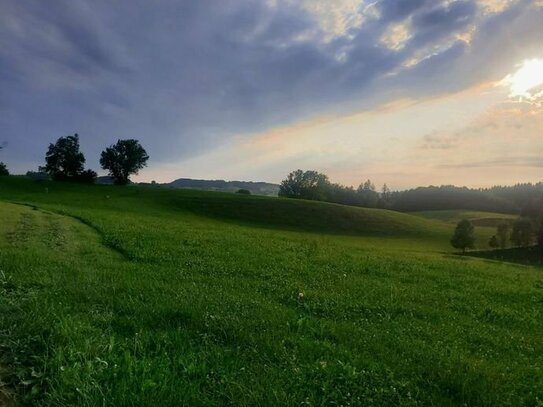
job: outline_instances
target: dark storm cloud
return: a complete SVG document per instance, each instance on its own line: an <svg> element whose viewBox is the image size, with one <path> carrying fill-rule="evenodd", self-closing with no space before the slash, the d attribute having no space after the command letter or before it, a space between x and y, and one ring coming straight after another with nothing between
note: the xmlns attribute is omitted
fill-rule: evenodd
<svg viewBox="0 0 543 407"><path fill-rule="evenodd" d="M537 23L542 11L527 11L531 2L521 2L501 15L482 19L474 1L439 2L419 0L407 1L382 1L376 4L380 18L367 20L358 28L351 28L349 36L338 36L328 43L318 36L319 28L317 18L298 5L279 2L278 7L270 7L264 1L216 0L150 2L141 0L109 2L104 1L59 0L55 2L4 0L0 5L0 140L10 141L9 149L1 153L12 163L40 163L47 144L62 135L79 132L91 166L95 166L97 155L102 148L119 138L136 137L146 145L154 161L181 159L215 147L235 133L246 133L284 124L322 112L371 106L390 97L439 93L467 85L481 79L489 64L480 55L499 62L496 49L487 49L505 37L498 31L506 27L520 37L511 42L529 44L542 32ZM473 23L482 26L470 46L458 42L407 70L401 65L413 54L463 31ZM379 40L390 24L410 21L410 38L402 50L390 50ZM395 71L397 76L382 79L383 75Z"/></svg>

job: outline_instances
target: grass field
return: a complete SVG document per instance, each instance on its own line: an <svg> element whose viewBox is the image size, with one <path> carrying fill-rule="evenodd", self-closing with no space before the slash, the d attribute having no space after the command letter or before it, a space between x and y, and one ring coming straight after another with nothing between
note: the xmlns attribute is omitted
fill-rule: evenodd
<svg viewBox="0 0 543 407"><path fill-rule="evenodd" d="M541 268L453 255L448 243L457 215L414 215L312 202L197 191L42 183L12 177L0 179L0 379L2 389L16 405L69 406L347 405L543 405L543 276ZM493 213L477 219L501 217Z"/></svg>
<svg viewBox="0 0 543 407"><path fill-rule="evenodd" d="M439 211L432 211L414 212L411 214L432 220L438 220L455 226L461 219L468 219L476 228L476 240L475 244L477 249L489 249L488 243L491 237L496 234L496 229L499 224L504 223L512 224L517 217L516 215L495 213L476 211L453 210L443 210Z"/></svg>

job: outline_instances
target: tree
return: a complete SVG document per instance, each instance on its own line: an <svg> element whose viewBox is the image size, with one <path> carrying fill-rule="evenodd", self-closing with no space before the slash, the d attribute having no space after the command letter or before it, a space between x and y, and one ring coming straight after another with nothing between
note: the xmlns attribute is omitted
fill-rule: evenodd
<svg viewBox="0 0 543 407"><path fill-rule="evenodd" d="M539 229L537 238L538 244L539 247L541 252L543 252L543 219L540 224L540 228Z"/></svg>
<svg viewBox="0 0 543 407"><path fill-rule="evenodd" d="M383 185L381 191L381 198L386 202L388 202L390 200L391 196L391 192L389 188L386 183L384 184Z"/></svg>
<svg viewBox="0 0 543 407"><path fill-rule="evenodd" d="M493 235L490 239L488 244L489 244L490 247L496 249L494 248L498 248L500 244L498 239L497 235Z"/></svg>
<svg viewBox="0 0 543 407"><path fill-rule="evenodd" d="M83 171L85 160L84 154L80 152L79 139L78 133L72 136L60 137L54 144L50 143L45 159L46 163L45 170L54 180L68 180L77 178Z"/></svg>
<svg viewBox="0 0 543 407"><path fill-rule="evenodd" d="M2 162L0 162L0 176L10 176L9 171L6 165Z"/></svg>
<svg viewBox="0 0 543 407"><path fill-rule="evenodd" d="M451 244L454 248L461 249L464 253L468 249L474 248L475 238L474 231L474 227L472 223L466 219L462 219L457 225L452 238L451 239Z"/></svg>
<svg viewBox="0 0 543 407"><path fill-rule="evenodd" d="M534 233L532 221L529 219L524 217L520 217L514 222L510 238L513 244L518 247L525 247L529 246L533 243L534 237Z"/></svg>
<svg viewBox="0 0 543 407"><path fill-rule="evenodd" d="M392 193L386 183L382 185L382 187L379 199L377 205L377 207L382 208L389 208L391 203Z"/></svg>
<svg viewBox="0 0 543 407"><path fill-rule="evenodd" d="M235 192L238 194L247 195L251 195L251 191L247 189L240 189Z"/></svg>
<svg viewBox="0 0 543 407"><path fill-rule="evenodd" d="M118 140L116 144L112 145L104 150L101 154L100 163L103 169L108 170L110 175L115 179L115 183L119 185L124 185L130 182L129 177L132 174L137 174L139 170L145 167L149 158L146 151L136 139L128 139L126 140Z"/></svg>
<svg viewBox="0 0 543 407"><path fill-rule="evenodd" d="M279 192L279 196L285 197L314 200L326 200L330 187L330 183L326 175L315 171L303 171L299 169L292 172L281 183Z"/></svg>
<svg viewBox="0 0 543 407"><path fill-rule="evenodd" d="M496 236L499 248L504 249L507 247L507 243L509 239L510 231L510 225L505 222L501 222L497 227L497 231Z"/></svg>
<svg viewBox="0 0 543 407"><path fill-rule="evenodd" d="M376 207L379 200L379 194L375 191L375 186L369 179L363 183L361 183L357 190L357 194L359 195L361 206L368 207Z"/></svg>

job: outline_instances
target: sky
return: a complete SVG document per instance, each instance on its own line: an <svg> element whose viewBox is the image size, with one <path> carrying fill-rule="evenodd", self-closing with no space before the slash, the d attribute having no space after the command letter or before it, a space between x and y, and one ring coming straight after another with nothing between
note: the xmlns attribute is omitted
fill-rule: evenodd
<svg viewBox="0 0 543 407"><path fill-rule="evenodd" d="M134 180L168 182L180 177L279 182L291 171L300 168L325 172L333 182L356 186L369 177L377 185L386 183L393 189L450 184L474 187L543 181L543 0L162 0L154 3L146 0L24 0L0 0L0 142L5 143L0 156L13 173L22 173L42 166L48 145L59 137L78 133L88 166L102 174L98 162L101 150L120 139L137 138L151 156L147 166Z"/></svg>

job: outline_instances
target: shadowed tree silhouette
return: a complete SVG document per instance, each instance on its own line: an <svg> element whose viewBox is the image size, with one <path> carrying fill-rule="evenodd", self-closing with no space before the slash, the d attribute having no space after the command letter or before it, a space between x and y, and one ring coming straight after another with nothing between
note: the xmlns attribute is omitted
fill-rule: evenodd
<svg viewBox="0 0 543 407"><path fill-rule="evenodd" d="M6 176L10 175L7 166L2 162L0 162L0 176Z"/></svg>
<svg viewBox="0 0 543 407"><path fill-rule="evenodd" d="M9 174L9 172L5 163L1 162L0 163L0 176L8 176ZM5 147L6 143L5 142L0 145L0 150L1 150Z"/></svg>
<svg viewBox="0 0 543 407"><path fill-rule="evenodd" d="M325 200L330 186L330 183L326 175L315 171L303 171L299 169L290 173L285 180L282 181L279 192L279 196L285 197L315 200Z"/></svg>
<svg viewBox="0 0 543 407"><path fill-rule="evenodd" d="M129 177L132 174L137 174L139 170L145 167L149 157L144 149L136 139L128 139L126 140L118 140L116 144L112 145L104 150L101 154L100 163L103 169L109 170L109 174L115 179L115 183L119 185L125 185L130 182Z"/></svg>
<svg viewBox="0 0 543 407"><path fill-rule="evenodd" d="M46 164L44 168L47 173L55 180L65 180L74 179L80 175L84 169L85 157L80 151L79 138L78 134L74 134L73 136L61 137L54 143L50 144L45 158Z"/></svg>

